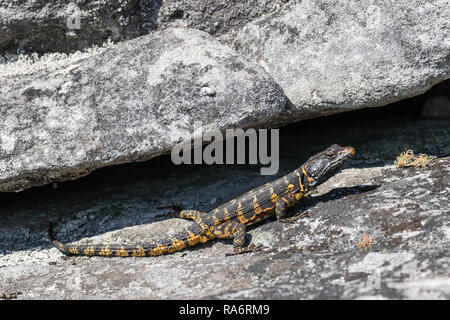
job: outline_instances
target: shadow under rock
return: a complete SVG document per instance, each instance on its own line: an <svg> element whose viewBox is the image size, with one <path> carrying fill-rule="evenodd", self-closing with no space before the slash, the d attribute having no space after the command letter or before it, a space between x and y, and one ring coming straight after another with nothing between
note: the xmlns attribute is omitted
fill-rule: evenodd
<svg viewBox="0 0 450 320"><path fill-rule="evenodd" d="M360 197L375 190L382 185L359 185L359 186L335 188L324 194L318 196L307 198L292 207L294 212L292 216L293 218L297 217L307 210L322 202L326 202L330 201L337 200L350 196L356 197ZM304 210L298 210L302 208Z"/></svg>

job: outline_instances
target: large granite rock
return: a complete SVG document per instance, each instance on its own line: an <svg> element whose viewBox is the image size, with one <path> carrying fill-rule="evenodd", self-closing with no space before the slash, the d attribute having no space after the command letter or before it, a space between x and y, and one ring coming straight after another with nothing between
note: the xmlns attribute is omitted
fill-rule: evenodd
<svg viewBox="0 0 450 320"><path fill-rule="evenodd" d="M58 0L46 1L24 0L5 0L0 2L0 53L33 52L43 53L48 52L71 52L91 46L95 44L99 45L108 39L118 41L137 37L157 28L158 11L161 5L161 0L144 1L140 0L115 0L111 1L93 0Z"/></svg>
<svg viewBox="0 0 450 320"><path fill-rule="evenodd" d="M430 299L450 299L450 232L449 228L450 174L450 120L424 120L403 116L399 118L365 113L354 119L342 116L306 121L280 130L280 175L295 168L311 155L333 143L354 145L357 153L344 170L324 184L313 197L292 208L291 215L306 214L304 218L293 218L291 223L268 221L251 229L251 241L269 247L268 251L227 257L232 251L232 241L215 241L203 246L165 256L139 258L66 257L51 245L47 233L48 221L56 222L55 232L60 240L84 243L131 243L158 240L179 231L193 222L180 219L164 219L154 217L163 212L156 207L176 202L191 208L208 211L252 188L277 177L261 176L257 166L176 166L171 164L170 157L159 157L145 163L105 168L83 179L59 184L58 188L42 187L15 194L0 194L0 296L21 299L88 299L92 298L181 299L213 298L220 299ZM423 168L397 168L392 165L397 155L408 148L438 157L431 166ZM362 248L358 246L365 232L372 240L370 247Z"/></svg>
<svg viewBox="0 0 450 320"><path fill-rule="evenodd" d="M0 60L4 53L8 59L18 52L36 52L40 53L51 52L71 52L95 45L99 45L106 40L121 41L137 37L157 29L161 30L170 27L182 27L198 29L220 38L224 41L229 43L238 30L251 20L275 11L290 0L218 0L214 1L202 0L115 0L111 1L89 0L61 0L45 1L23 0L5 0L0 2Z"/></svg>
<svg viewBox="0 0 450 320"><path fill-rule="evenodd" d="M367 107L384 105L394 101L423 93L435 84L450 77L450 7L447 0L387 1L374 1L370 0L354 1L336 0L330 1L294 0L277 11L253 21L241 30L234 42L234 48L261 64L281 84L287 95L296 106L300 118L310 117Z"/></svg>
<svg viewBox="0 0 450 320"><path fill-rule="evenodd" d="M264 70L231 49L220 44L204 32L188 29L167 29L111 46L72 55L68 58L49 55L35 61L24 60L0 66L0 192L16 191L50 182L80 177L99 167L127 162L146 160L171 150L176 144L193 135L193 121L202 121L204 132L234 127L265 126L286 115L291 107L282 90Z"/></svg>
<svg viewBox="0 0 450 320"><path fill-rule="evenodd" d="M66 58L59 55L46 55L31 63L35 58L23 57L13 64L0 56L0 141L0 191L16 191L51 182L77 178L105 165L148 159L168 151L185 136L184 129L192 127L193 121L200 120L209 125L208 130L236 127L281 125L302 119L365 107L381 105L421 93L450 75L450 10L446 1L408 3L359 1L354 3L337 0L332 2L302 1L202 1L169 0L148 2L133 0L105 2L88 0L73 2L60 0L49 3L22 0L1 2L0 7L1 25L0 47L5 49L20 44L38 52L55 51L71 52L86 40L89 46L111 38L118 41L139 36L158 26L163 29L173 25L203 29L226 42L234 37L236 30L247 24L232 45L254 61L248 60L199 31L188 29L157 32L115 45L108 44L73 54ZM67 17L73 17L74 3L81 12L80 29L70 30ZM283 88L295 105L285 98Z"/></svg>

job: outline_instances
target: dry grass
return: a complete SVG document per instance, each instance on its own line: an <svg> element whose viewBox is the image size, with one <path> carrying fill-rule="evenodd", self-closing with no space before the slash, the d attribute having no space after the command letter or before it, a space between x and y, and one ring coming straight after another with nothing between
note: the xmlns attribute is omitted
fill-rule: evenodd
<svg viewBox="0 0 450 320"><path fill-rule="evenodd" d="M371 249L371 245L373 241L372 237L371 239L364 231L363 236L361 241L357 243L357 246L361 249L365 250L369 250Z"/></svg>
<svg viewBox="0 0 450 320"><path fill-rule="evenodd" d="M415 156L413 150L407 150L407 151L400 154L397 158L394 164L398 167L411 167L409 166L418 167L424 167L430 165L431 165L433 159L437 158L436 157L423 154L418 154L420 155Z"/></svg>

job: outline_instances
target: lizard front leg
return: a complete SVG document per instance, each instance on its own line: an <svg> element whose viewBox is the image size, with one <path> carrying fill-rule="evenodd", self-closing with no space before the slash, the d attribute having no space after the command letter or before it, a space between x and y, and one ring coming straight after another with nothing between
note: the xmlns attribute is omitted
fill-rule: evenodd
<svg viewBox="0 0 450 320"><path fill-rule="evenodd" d="M290 207L299 201L303 198L307 197L313 192L309 192L305 193L303 192L300 192L296 193L288 194L287 199L284 197L280 198L277 202L275 207L275 211L277 219L278 220L282 222L288 222L290 223L295 221L299 218L305 216L305 214L301 214L300 216L288 217L286 219L287 213L287 208Z"/></svg>
<svg viewBox="0 0 450 320"><path fill-rule="evenodd" d="M283 219L286 215L287 210L286 210L289 205L290 207L290 200L287 199L283 197L276 202L275 209L275 213L277 220L279 220Z"/></svg>
<svg viewBox="0 0 450 320"><path fill-rule="evenodd" d="M157 209L163 209L168 208L172 211L166 214L158 215L156 216L166 216L185 219L189 219L199 223L201 222L201 217L207 214L206 212L202 212L197 210L184 209L182 205L176 205L172 204L171 206L165 207L160 207Z"/></svg>

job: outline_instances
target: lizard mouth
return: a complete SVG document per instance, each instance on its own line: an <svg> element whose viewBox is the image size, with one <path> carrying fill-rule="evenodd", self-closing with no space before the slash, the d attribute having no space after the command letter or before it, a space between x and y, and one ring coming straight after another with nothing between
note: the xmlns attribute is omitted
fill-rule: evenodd
<svg viewBox="0 0 450 320"><path fill-rule="evenodd" d="M348 147L345 147L346 152L351 156L354 156L355 154L355 148L350 146L346 146Z"/></svg>

